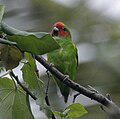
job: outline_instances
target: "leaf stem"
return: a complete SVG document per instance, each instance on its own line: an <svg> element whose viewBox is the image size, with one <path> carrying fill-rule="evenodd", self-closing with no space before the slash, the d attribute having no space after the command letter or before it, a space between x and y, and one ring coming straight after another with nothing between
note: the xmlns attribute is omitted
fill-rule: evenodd
<svg viewBox="0 0 120 119"><path fill-rule="evenodd" d="M12 72L14 71L11 71L10 74L16 81L22 88L26 93L27 93L35 100L38 98L30 92L29 89L22 85L23 84L19 81L18 76L14 76L16 75Z"/></svg>
<svg viewBox="0 0 120 119"><path fill-rule="evenodd" d="M11 75L9 76L11 77L15 87L15 89L17 89L17 85L16 85L15 81Z"/></svg>

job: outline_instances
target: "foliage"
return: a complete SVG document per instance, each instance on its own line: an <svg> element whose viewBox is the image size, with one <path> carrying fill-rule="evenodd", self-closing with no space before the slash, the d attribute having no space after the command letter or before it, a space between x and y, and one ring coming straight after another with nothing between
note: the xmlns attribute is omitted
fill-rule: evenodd
<svg viewBox="0 0 120 119"><path fill-rule="evenodd" d="M1 54L0 55L0 60L1 60L3 64L6 69L7 70L12 69L18 66L20 61L21 61L22 57L22 54L18 48L16 47L4 44L0 44L0 50Z"/></svg>
<svg viewBox="0 0 120 119"><path fill-rule="evenodd" d="M48 118L51 118L52 112L52 111L51 107L47 105L45 99L44 84L39 77L37 71L36 63L34 58L34 54L42 55L43 54L59 48L61 48L60 47L50 34L43 32L31 32L21 31L14 28L8 25L2 21L2 19L4 12L4 6L0 4L0 22L1 34L2 38L0 38L0 59L2 62L6 70L11 70L19 65L19 63L23 57L26 59L21 70L22 72L23 79L26 84L25 86L35 95L37 99L36 102L40 107L40 110L44 112ZM0 78L0 118L3 119L34 119L34 117L31 111L28 93L26 93L23 89L18 86L14 80L16 78L10 74L11 78ZM79 104L73 104L67 107L64 111L63 117L71 118L78 117L86 113L86 111L82 105L78 103ZM60 113L58 112L54 113L57 115L56 113Z"/></svg>
<svg viewBox="0 0 120 119"><path fill-rule="evenodd" d="M28 108L26 100L26 96L25 92L22 91L20 87L15 87L14 83L13 82L13 81L8 78L0 78L0 118L3 119L34 119L33 115L30 112Z"/></svg>
<svg viewBox="0 0 120 119"><path fill-rule="evenodd" d="M62 113L60 112L55 111L54 114L59 117L63 118L67 118L72 119L79 117L87 113L87 112L83 106L79 103L75 103L73 104L72 104L65 108L65 109Z"/></svg>
<svg viewBox="0 0 120 119"><path fill-rule="evenodd" d="M56 42L51 36L50 34L43 32L34 32L32 33L24 31L20 31L16 29L9 26L3 22L2 22L1 26L1 30L5 33L7 34L7 39L13 42L16 42L18 47L18 49L19 47L21 51L24 51L29 52L34 54L38 54L40 55L53 50L60 48L60 47Z"/></svg>

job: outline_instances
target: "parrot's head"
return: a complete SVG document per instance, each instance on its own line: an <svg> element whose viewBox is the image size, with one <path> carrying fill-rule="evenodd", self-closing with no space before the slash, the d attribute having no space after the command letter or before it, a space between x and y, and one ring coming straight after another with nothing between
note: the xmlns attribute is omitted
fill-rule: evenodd
<svg viewBox="0 0 120 119"><path fill-rule="evenodd" d="M64 23L60 22L55 23L53 26L53 30L52 28L51 34L52 36L65 37L71 36L70 32Z"/></svg>

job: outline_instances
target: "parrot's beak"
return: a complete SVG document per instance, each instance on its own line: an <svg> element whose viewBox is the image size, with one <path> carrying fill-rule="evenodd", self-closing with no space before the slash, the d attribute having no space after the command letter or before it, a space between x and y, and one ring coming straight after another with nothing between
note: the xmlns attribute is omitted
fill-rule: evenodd
<svg viewBox="0 0 120 119"><path fill-rule="evenodd" d="M52 36L58 36L58 31L60 30L56 27L54 27L53 30Z"/></svg>

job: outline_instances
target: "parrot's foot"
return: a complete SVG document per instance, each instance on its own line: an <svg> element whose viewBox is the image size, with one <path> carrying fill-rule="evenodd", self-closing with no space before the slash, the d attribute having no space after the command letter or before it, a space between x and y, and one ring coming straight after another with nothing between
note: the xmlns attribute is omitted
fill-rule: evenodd
<svg viewBox="0 0 120 119"><path fill-rule="evenodd" d="M112 100L109 93L107 93L106 96L111 102Z"/></svg>
<svg viewBox="0 0 120 119"><path fill-rule="evenodd" d="M82 93L78 93L73 96L73 101L72 101L74 104L77 97L78 96Z"/></svg>
<svg viewBox="0 0 120 119"><path fill-rule="evenodd" d="M70 77L68 76L70 75L65 75L64 80L63 78L63 82Z"/></svg>
<svg viewBox="0 0 120 119"><path fill-rule="evenodd" d="M93 94L98 93L99 93L96 89L89 85L88 86L89 90L93 92Z"/></svg>
<svg viewBox="0 0 120 119"><path fill-rule="evenodd" d="M52 63L50 63L50 67L54 67L55 65ZM49 72L48 68L46 71L47 75Z"/></svg>

